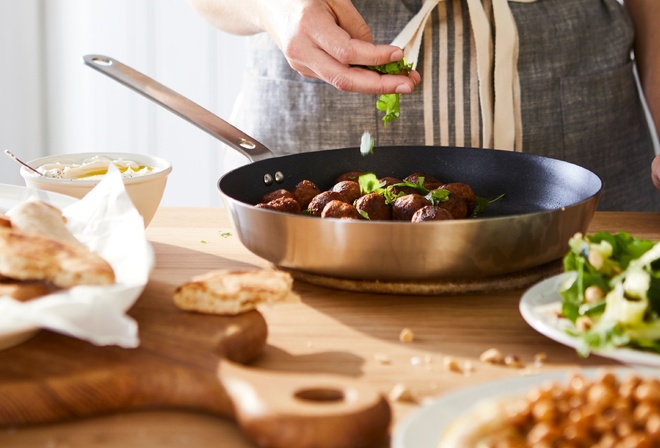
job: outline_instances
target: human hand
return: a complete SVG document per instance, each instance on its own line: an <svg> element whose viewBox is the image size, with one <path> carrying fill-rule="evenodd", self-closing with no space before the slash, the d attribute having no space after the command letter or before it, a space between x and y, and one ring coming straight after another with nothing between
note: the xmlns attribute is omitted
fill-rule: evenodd
<svg viewBox="0 0 660 448"><path fill-rule="evenodd" d="M421 80L419 72L413 71L408 75L383 75L358 66L379 65L403 59L403 53L400 48L389 45L374 45L371 31L350 0L265 0L259 3L264 7L260 20L263 28L269 33L283 53L292 68L305 77L323 80L340 90L373 94L396 93L410 93Z"/></svg>
<svg viewBox="0 0 660 448"><path fill-rule="evenodd" d="M654 159L652 163L652 179L655 186L659 191L660 189L660 155L657 155Z"/></svg>

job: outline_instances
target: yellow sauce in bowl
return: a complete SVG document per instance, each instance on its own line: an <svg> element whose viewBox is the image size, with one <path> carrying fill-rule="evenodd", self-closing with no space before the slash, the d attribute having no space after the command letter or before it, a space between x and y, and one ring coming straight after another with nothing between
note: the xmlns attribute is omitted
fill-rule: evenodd
<svg viewBox="0 0 660 448"><path fill-rule="evenodd" d="M83 160L79 163L62 163L58 162L45 164L38 167L38 171L48 178L72 180L99 180L106 174L111 164L117 167L124 178L138 177L153 173L155 169L151 166L141 165L135 161L120 159L113 160L102 156L94 156Z"/></svg>

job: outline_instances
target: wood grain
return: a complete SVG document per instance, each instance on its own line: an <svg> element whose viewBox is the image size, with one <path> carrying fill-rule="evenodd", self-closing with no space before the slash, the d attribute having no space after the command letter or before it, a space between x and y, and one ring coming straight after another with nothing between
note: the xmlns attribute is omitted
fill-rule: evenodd
<svg viewBox="0 0 660 448"><path fill-rule="evenodd" d="M235 317L210 316L184 312L176 308L167 294L159 294L160 286L152 283L129 313L138 322L141 342L139 348L98 347L83 341L45 331L40 332L35 338L13 348L0 352L0 425L13 425L31 423L42 423L130 410L157 408L191 409L206 411L228 417L233 415L233 404L216 378L218 358L214 353L220 349L229 357L240 362L248 362L258 357L264 347L267 335L267 326L260 313L255 311ZM228 332L235 336L228 340L225 336Z"/></svg>

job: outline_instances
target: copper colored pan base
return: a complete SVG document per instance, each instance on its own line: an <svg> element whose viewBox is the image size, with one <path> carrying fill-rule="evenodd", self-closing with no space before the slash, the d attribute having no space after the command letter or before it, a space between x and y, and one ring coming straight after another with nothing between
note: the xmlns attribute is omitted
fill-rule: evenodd
<svg viewBox="0 0 660 448"><path fill-rule="evenodd" d="M336 278L283 268L278 268L291 273L295 280L315 285L329 288L356 292L390 294L431 295L452 295L486 293L497 291L506 291L528 287L544 279L562 272L562 264L560 259L534 268L514 273L479 279L444 279L420 281L379 281Z"/></svg>

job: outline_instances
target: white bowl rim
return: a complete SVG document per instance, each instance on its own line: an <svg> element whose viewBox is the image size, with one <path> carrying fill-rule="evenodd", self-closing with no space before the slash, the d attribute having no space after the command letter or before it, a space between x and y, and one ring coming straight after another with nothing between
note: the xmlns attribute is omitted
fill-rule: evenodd
<svg viewBox="0 0 660 448"><path fill-rule="evenodd" d="M119 152L87 152L83 153L73 153L55 154L30 160L28 164L36 168L48 162L59 160L73 161L99 155L117 159L151 160L150 165L159 169L152 173L135 177L123 178L124 184L133 184L145 182L168 175L172 170L172 166L169 161L161 157L147 154ZM56 179L38 175L25 167L20 167L20 173L23 178L37 179L41 182L52 184L61 184L85 186L93 186L99 183L101 179L91 180L63 179Z"/></svg>

